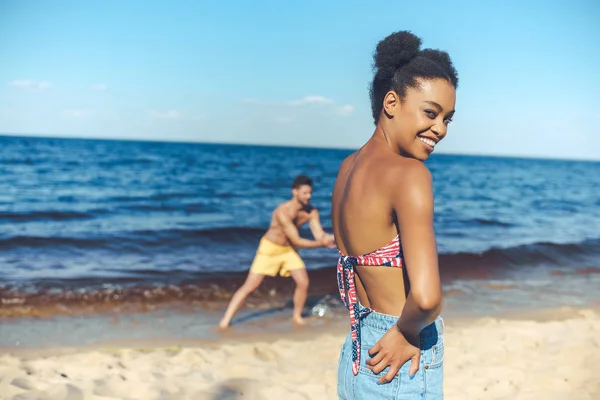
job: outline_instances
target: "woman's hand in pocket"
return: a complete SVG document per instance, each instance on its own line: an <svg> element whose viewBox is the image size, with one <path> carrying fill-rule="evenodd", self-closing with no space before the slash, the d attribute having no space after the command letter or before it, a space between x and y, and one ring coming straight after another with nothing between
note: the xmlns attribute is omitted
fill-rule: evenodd
<svg viewBox="0 0 600 400"><path fill-rule="evenodd" d="M419 369L420 357L419 338L411 338L410 341L401 333L395 325L384 334L384 335L368 352L371 358L366 361L366 365L373 373L378 374L389 366L389 371L378 382L378 384L384 384L390 382L398 372L402 366L409 360L411 361L409 372L411 380Z"/></svg>

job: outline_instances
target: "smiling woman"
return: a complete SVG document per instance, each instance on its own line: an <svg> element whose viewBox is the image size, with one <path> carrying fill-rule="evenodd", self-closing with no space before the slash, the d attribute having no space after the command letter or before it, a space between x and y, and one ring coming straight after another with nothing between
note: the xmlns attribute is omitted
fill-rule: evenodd
<svg viewBox="0 0 600 400"><path fill-rule="evenodd" d="M371 90L372 111L376 126L374 134L364 146L344 160L340 168L333 192L331 217L336 241L339 247L338 280L341 298L350 312L351 330L342 348L338 371L338 394L341 399L420 398L438 399L443 397L442 388L444 350L443 322L440 316L442 297L435 237L433 227L433 195L431 175L423 163L447 133L447 129L453 115L458 77L447 53L436 50L420 50L421 40L410 32L397 32L387 37L378 44L375 56L375 73Z"/></svg>
<svg viewBox="0 0 600 400"><path fill-rule="evenodd" d="M378 44L375 59L376 72L370 91L373 117L376 125L380 122L382 111L387 118L382 125L387 125L383 131L386 141L390 140L392 134L399 141L397 145L401 155L415 158L424 161L433 150L435 144L445 136L447 126L454 114L455 90L458 84L458 76L447 53L431 49L419 50L421 43L420 39L413 35L405 32L401 32L389 36ZM425 146L411 147L408 141L417 139L409 136L416 130L417 136ZM435 123L439 116L444 123L438 127ZM395 107L402 101L402 107ZM422 147L425 147L426 154L423 154Z"/></svg>

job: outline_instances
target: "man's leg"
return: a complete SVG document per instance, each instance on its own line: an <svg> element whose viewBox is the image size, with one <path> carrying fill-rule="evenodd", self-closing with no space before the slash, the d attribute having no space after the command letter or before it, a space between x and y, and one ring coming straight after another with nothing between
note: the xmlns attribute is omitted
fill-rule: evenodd
<svg viewBox="0 0 600 400"><path fill-rule="evenodd" d="M294 322L298 324L306 324L302 317L302 313L307 298L307 294L309 285L309 278L307 272L305 268L300 268L289 271L292 277L295 282L296 286L294 293L293 300L294 305L293 318Z"/></svg>
<svg viewBox="0 0 600 400"><path fill-rule="evenodd" d="M222 329L227 328L230 324L232 318L239 309L247 297L250 294L259 287L264 278L264 275L251 272L250 271L245 282L233 295L224 316L218 325Z"/></svg>

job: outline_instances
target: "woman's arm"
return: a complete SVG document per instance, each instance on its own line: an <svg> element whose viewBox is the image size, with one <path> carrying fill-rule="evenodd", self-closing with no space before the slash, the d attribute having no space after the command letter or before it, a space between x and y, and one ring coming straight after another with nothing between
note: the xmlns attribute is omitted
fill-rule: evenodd
<svg viewBox="0 0 600 400"><path fill-rule="evenodd" d="M372 358L366 361L367 367L377 374L389 366L387 374L379 380L380 384L390 382L404 363L411 359L409 373L411 378L419 370L420 356L420 342L419 335L422 329L431 324L440 313L442 302L441 284L439 277L437 253L433 225L433 195L431 175L426 167L420 162L406 161L402 168L402 180L399 184L396 177L386 185L394 191L391 195L393 209L395 213L400 233L404 262L410 284L410 288L404 308L396 326L387 331L381 339L368 351Z"/></svg>
<svg viewBox="0 0 600 400"><path fill-rule="evenodd" d="M433 210L434 204L431 174L425 165L419 162L411 165L403 174L403 182L393 195L393 206L397 219L405 265L410 285L410 289L406 303L397 324L398 328L409 341L418 336L422 329L429 325L439 316L442 306L442 294L438 263L438 257L433 222Z"/></svg>

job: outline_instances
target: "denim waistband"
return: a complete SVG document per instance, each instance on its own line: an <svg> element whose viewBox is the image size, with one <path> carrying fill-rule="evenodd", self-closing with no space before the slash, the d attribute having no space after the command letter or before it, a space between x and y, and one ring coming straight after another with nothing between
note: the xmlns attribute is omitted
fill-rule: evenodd
<svg viewBox="0 0 600 400"><path fill-rule="evenodd" d="M381 313L372 310L361 322L362 325L385 332L386 332L397 323L399 316L395 316ZM442 317L437 317L433 323L423 329L420 334L421 339L443 336L444 330L444 323ZM359 310L364 308L359 302Z"/></svg>

